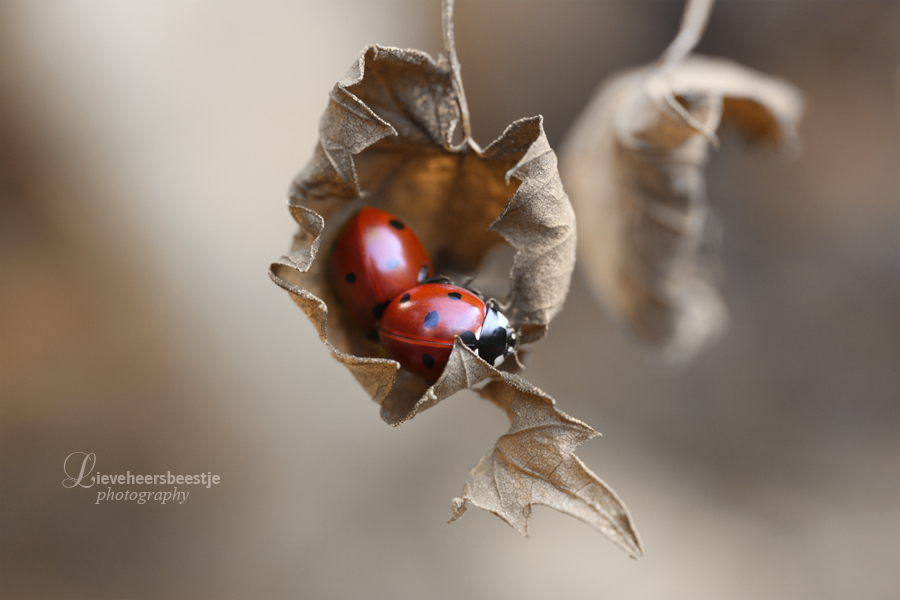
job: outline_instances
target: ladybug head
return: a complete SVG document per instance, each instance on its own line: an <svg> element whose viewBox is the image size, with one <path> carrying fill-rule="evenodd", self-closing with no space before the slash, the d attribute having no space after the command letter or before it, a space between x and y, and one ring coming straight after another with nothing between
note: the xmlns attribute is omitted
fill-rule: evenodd
<svg viewBox="0 0 900 600"><path fill-rule="evenodd" d="M477 348L478 354L482 359L496 367L515 349L517 336L514 329L509 326L509 322L505 315L497 309L496 303L490 299L487 303L487 310Z"/></svg>

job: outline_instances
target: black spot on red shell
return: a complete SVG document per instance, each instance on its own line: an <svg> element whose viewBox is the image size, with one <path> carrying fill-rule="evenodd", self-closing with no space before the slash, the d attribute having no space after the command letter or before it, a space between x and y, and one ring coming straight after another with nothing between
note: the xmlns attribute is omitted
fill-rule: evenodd
<svg viewBox="0 0 900 600"><path fill-rule="evenodd" d="M376 320L380 318L390 302L383 302L376 305L372 308L372 313Z"/></svg>
<svg viewBox="0 0 900 600"><path fill-rule="evenodd" d="M390 270L395 269L400 265L400 261L396 258L391 258L386 264L386 268Z"/></svg>
<svg viewBox="0 0 900 600"><path fill-rule="evenodd" d="M432 328L436 326L439 320L439 317L437 311L430 311L426 316L424 320L424 325L428 328Z"/></svg>
<svg viewBox="0 0 900 600"><path fill-rule="evenodd" d="M428 354L422 354L422 361L425 367L429 369L435 367L435 362L433 357Z"/></svg>
<svg viewBox="0 0 900 600"><path fill-rule="evenodd" d="M404 293L400 299L399 303L404 303L410 300L410 294L408 293Z"/></svg>
<svg viewBox="0 0 900 600"><path fill-rule="evenodd" d="M406 228L403 222L397 219L390 219L389 224L393 227L398 230L402 230Z"/></svg>
<svg viewBox="0 0 900 600"><path fill-rule="evenodd" d="M460 300L462 299L462 295L460 293L456 292L449 292L448 295L451 299Z"/></svg>
<svg viewBox="0 0 900 600"><path fill-rule="evenodd" d="M345 277L345 281L352 284L356 282L356 277L355 273L350 272L352 273L348 273Z"/></svg>

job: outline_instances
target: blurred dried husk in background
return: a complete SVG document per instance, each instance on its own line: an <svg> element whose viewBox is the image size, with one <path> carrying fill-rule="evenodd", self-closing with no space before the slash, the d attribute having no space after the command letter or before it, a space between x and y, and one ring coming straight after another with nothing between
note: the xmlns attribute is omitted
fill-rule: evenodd
<svg viewBox="0 0 900 600"><path fill-rule="evenodd" d="M561 171L582 228L579 247L580 265L596 297L617 320L670 363L683 363L716 340L727 324L727 311L715 286L718 275L718 232L707 202L704 172L711 145L718 145L716 134L721 125L734 125L749 142L771 142L787 150L797 150L797 127L802 111L802 100L795 88L782 80L759 73L728 60L688 54L701 36L712 2L689 2L679 34L658 62L609 77L571 128L561 152Z"/></svg>

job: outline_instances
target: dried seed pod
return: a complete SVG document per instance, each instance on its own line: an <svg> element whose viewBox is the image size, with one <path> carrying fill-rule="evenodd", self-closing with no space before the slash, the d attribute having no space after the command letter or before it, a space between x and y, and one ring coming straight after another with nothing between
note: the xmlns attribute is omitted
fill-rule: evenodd
<svg viewBox="0 0 900 600"><path fill-rule="evenodd" d="M384 420L397 425L433 402L418 402L428 386L384 358L380 348L352 327L341 310L328 310L337 305L327 260L316 260L320 247L328 248L347 216L365 203L402 216L417 231L434 262L434 272L450 274L474 273L489 249L506 241L516 249L508 284L508 316L524 344L540 340L553 316L558 313L567 294L574 263L575 241L574 215L556 169L556 158L547 141L539 117L517 121L483 151L467 136L459 146L452 145L453 131L463 116L447 58L434 59L419 51L373 46L366 48L346 77L336 85L320 124L320 140L312 160L292 184L289 207L301 228L288 255L271 266L272 280L288 290L311 319L334 357L349 368L381 406ZM446 396L467 386L462 373L444 372Z"/></svg>
<svg viewBox="0 0 900 600"><path fill-rule="evenodd" d="M613 315L641 339L659 350L669 362L685 361L720 335L728 316L713 281L718 259L707 234L709 211L705 193L704 169L720 123L732 122L749 140L766 140L790 147L797 142L796 127L802 111L801 96L790 84L723 59L688 55L704 28L712 1L690 1L679 35L657 63L616 75L605 82L571 129L562 148L561 171L581 223L594 234L580 238L580 263L595 294Z"/></svg>
<svg viewBox="0 0 900 600"><path fill-rule="evenodd" d="M433 263L434 272L448 275L473 274L490 250L506 243L515 250L511 267L501 286L505 313L523 345L538 341L562 306L568 291L575 258L575 217L558 175L556 157L544 134L541 117L523 119L510 125L500 138L482 150L471 138L466 105L452 39L452 1L444 2L445 56L436 60L419 51L376 46L367 47L345 77L335 85L321 120L319 141L311 161L296 178L290 192L289 209L300 227L289 254L271 265L270 278L288 292L312 322L332 356L347 367L381 408L382 419L397 426L456 392L489 381L478 391L508 413L513 429L499 440L493 455L505 454L510 460L492 467L499 485L494 489L484 485L481 465L472 471L475 481L454 504L454 519L471 503L492 511L524 534L531 504L543 503L589 522L634 556L641 555L640 542L626 509L616 495L571 453L575 446L597 432L557 410L553 399L510 372L501 372L456 338L441 376L431 385L385 356L383 348L353 323L338 305L329 260L319 256L321 248L329 248L344 222L364 204L401 216L419 235ZM461 124L463 141L454 146L452 133ZM517 371L509 361L502 368ZM529 452L534 464L525 465Z"/></svg>

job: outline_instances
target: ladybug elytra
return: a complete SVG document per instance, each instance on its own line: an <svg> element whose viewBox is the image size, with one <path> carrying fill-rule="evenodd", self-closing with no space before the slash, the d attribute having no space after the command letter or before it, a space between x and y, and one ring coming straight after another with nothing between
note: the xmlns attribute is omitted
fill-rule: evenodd
<svg viewBox="0 0 900 600"><path fill-rule="evenodd" d="M431 278L432 268L427 252L416 234L402 221L390 213L371 207L364 207L347 221L337 236L332 256L332 275L337 292L345 307L356 322L378 338L388 355L408 370L431 381L437 380L447 363L457 336L483 359L496 366L514 350L517 335L493 300L484 301L477 292L453 285L444 277Z"/></svg>
<svg viewBox="0 0 900 600"><path fill-rule="evenodd" d="M363 208L347 221L337 236L332 256L332 274L338 294L347 310L358 324L368 331L374 330L381 315L391 300L432 274L431 262L423 245L416 234L401 220L388 212L368 206Z"/></svg>
<svg viewBox="0 0 900 600"><path fill-rule="evenodd" d="M498 311L493 301L486 302L469 290L453 285L434 283L425 283L409 290L391 302L382 315L378 329L379 338L389 355L409 370L430 380L436 380L446 365L453 347L455 337L459 336L462 342L477 352L482 359L496 367L515 347L516 335L503 314Z"/></svg>

